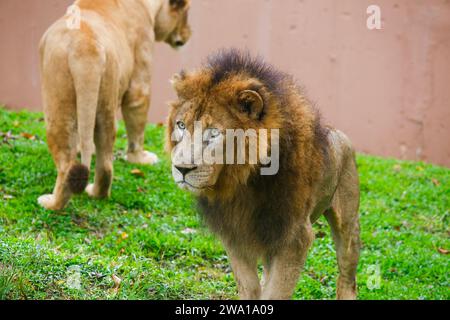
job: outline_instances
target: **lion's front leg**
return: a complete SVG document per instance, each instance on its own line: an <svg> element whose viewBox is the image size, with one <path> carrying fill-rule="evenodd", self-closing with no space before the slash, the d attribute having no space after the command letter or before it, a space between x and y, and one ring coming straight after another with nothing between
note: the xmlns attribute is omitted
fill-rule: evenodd
<svg viewBox="0 0 450 320"><path fill-rule="evenodd" d="M153 153L144 150L144 135L150 103L150 82L143 84L139 84L133 83L123 100L122 107L122 112L127 131L128 145L126 160L131 163L144 164L150 165L154 164L158 161L158 157Z"/></svg>
<svg viewBox="0 0 450 320"><path fill-rule="evenodd" d="M299 239L294 243L282 248L271 257L266 257L264 265L265 269L264 274L264 284L261 296L261 300L287 300L291 298L295 288L302 269L306 260L307 254L314 237L310 226L304 228L301 233Z"/></svg>
<svg viewBox="0 0 450 320"><path fill-rule="evenodd" d="M257 257L252 253L245 253L234 247L227 246L226 250L231 263L231 265L238 289L239 297L242 300L256 300L260 298L261 290L260 282L258 277L257 268Z"/></svg>

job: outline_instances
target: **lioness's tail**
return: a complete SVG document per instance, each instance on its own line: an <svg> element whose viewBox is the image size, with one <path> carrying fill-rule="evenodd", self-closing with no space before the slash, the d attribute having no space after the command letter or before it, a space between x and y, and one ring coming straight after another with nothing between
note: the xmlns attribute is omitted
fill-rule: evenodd
<svg viewBox="0 0 450 320"><path fill-rule="evenodd" d="M69 175L71 188L74 193L83 191L82 186L86 187L88 180L92 155L94 152L93 148L94 144L94 133L101 81L105 62L104 53L96 44L84 39L83 46L74 49L69 56L69 67L73 80L76 96L76 101L77 123L79 143L81 155L81 165L73 166Z"/></svg>
<svg viewBox="0 0 450 320"><path fill-rule="evenodd" d="M67 181L68 185L69 188L72 193L79 194L83 192L87 186L89 178L89 168L82 164L77 163L73 164L69 170L67 177Z"/></svg>

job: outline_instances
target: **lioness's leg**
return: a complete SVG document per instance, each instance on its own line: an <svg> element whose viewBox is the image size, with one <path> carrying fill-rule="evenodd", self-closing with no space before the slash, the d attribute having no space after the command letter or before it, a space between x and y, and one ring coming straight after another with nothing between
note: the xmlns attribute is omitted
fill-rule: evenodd
<svg viewBox="0 0 450 320"><path fill-rule="evenodd" d="M38 203L46 209L51 210L62 210L69 200L72 193L69 188L66 182L67 178L67 174L70 167L70 163L65 163L57 166L58 168L58 173L54 189L52 194L41 195L38 199Z"/></svg>
<svg viewBox="0 0 450 320"><path fill-rule="evenodd" d="M356 287L356 273L360 249L359 220L358 212L359 204L359 192L358 179L355 165L353 159L344 171L342 175L332 203L332 208L324 213L331 227L332 235L335 243L339 272L337 287L337 299L356 299L357 292Z"/></svg>
<svg viewBox="0 0 450 320"><path fill-rule="evenodd" d="M240 252L234 248L227 247L226 250L231 263L233 273L237 284L239 295L240 300L255 300L260 298L261 288L258 276L257 269L257 257L252 254L244 254Z"/></svg>
<svg viewBox="0 0 450 320"><path fill-rule="evenodd" d="M76 139L76 133L75 118L72 123L71 121L65 123L49 121L47 127L47 135L48 145L57 169L57 177L54 189L52 194L44 195L38 198L38 203L43 207L50 210L60 210L67 204L72 194L69 178L72 168L74 168L76 157L76 151L75 147Z"/></svg>
<svg viewBox="0 0 450 320"><path fill-rule="evenodd" d="M273 256L267 259L266 270L265 277L266 277L263 290L261 297L264 300L286 300L291 298L300 274L306 260L308 250L314 238L314 236L310 225L306 225L301 232L298 242L282 248Z"/></svg>
<svg viewBox="0 0 450 320"><path fill-rule="evenodd" d="M86 191L91 197L98 198L104 198L110 195L111 186L113 174L113 150L116 134L116 128L115 130L116 123L114 113L112 111L107 115L99 114L97 117L97 121L95 129L94 139L96 147L96 169L94 183L87 186Z"/></svg>
<svg viewBox="0 0 450 320"><path fill-rule="evenodd" d="M127 161L140 164L155 164L158 160L156 155L150 152L144 150L144 134L150 102L150 94L142 94L142 89L132 88L125 96L122 106L122 112L126 127L128 142Z"/></svg>

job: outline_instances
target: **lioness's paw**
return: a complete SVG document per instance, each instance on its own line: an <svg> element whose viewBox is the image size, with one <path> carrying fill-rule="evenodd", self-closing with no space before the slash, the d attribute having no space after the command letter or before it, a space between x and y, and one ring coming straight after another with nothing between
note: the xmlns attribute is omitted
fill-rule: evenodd
<svg viewBox="0 0 450 320"><path fill-rule="evenodd" d="M38 202L40 206L46 209L51 210L56 210L61 209L56 207L56 202L55 198L53 194L46 194L48 195L43 195L38 198Z"/></svg>
<svg viewBox="0 0 450 320"><path fill-rule="evenodd" d="M94 184L88 184L88 185L85 189L85 190L88 195L88 196L93 197L95 197L94 190Z"/></svg>
<svg viewBox="0 0 450 320"><path fill-rule="evenodd" d="M89 195L88 196L95 199L101 199L106 198L110 196L110 192L109 190L102 193L99 188L96 189L94 184L90 184L85 188L85 192Z"/></svg>
<svg viewBox="0 0 450 320"><path fill-rule="evenodd" d="M146 151L142 151L138 153L128 153L126 157L126 160L131 163L137 164L150 165L156 164L158 162L158 158L156 154Z"/></svg>

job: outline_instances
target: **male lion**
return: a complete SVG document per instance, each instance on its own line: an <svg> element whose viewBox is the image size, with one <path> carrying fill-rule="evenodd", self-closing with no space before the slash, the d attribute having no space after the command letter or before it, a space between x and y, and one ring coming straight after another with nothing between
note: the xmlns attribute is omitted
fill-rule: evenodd
<svg viewBox="0 0 450 320"><path fill-rule="evenodd" d="M349 140L342 132L322 125L318 114L291 77L275 69L261 60L236 50L225 50L209 58L207 65L196 71L181 74L174 77L173 84L179 99L172 103L168 120L167 149L172 152L173 176L179 186L196 194L201 214L206 223L221 239L229 256L241 299L289 299L292 295L309 248L314 238L312 224L323 214L329 222L335 243L340 275L338 279L337 299L356 299L356 272L360 247L358 210L359 204L359 184L354 152ZM278 150L279 170L275 175L260 175L260 169L269 164L234 164L206 163L202 160L202 149L218 143L224 147L226 139L216 139L225 135L225 129L279 129L278 141L270 147L263 140L259 131L260 149ZM194 133L194 123L205 128L200 148L184 141ZM264 267L264 283L261 289L258 277L257 266L260 258ZM231 145L236 145L233 138Z"/></svg>
<svg viewBox="0 0 450 320"><path fill-rule="evenodd" d="M77 25L77 16L66 16L52 25L42 38L40 45L40 62L42 82L43 105L47 127L48 145L56 165L58 174L53 194L41 196L38 201L41 206L53 210L63 209L73 193L80 193L85 189L90 196L97 198L109 196L113 171L113 147L115 139L116 114L120 105L125 122L128 139L127 160L132 163L151 164L157 161L157 156L143 150L145 128L150 99L150 85L153 60L153 48L155 41L163 41L175 48L184 45L190 37L190 28L188 24L188 10L191 0L77 0L75 6L81 15ZM87 186L90 166L94 141L97 155L95 179L94 184ZM76 161L78 138L81 150L81 165Z"/></svg>

